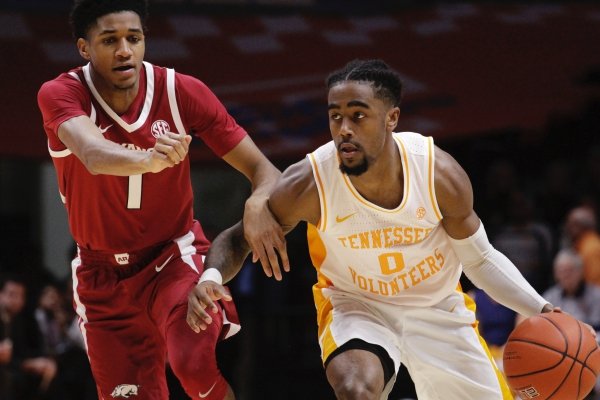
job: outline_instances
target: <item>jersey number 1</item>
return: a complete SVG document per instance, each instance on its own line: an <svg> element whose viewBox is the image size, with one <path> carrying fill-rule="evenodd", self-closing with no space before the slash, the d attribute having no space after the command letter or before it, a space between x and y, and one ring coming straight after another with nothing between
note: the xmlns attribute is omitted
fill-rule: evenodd
<svg viewBox="0 0 600 400"><path fill-rule="evenodd" d="M127 209L141 209L142 185L142 173L137 175L132 175L128 177L128 190L127 205Z"/></svg>

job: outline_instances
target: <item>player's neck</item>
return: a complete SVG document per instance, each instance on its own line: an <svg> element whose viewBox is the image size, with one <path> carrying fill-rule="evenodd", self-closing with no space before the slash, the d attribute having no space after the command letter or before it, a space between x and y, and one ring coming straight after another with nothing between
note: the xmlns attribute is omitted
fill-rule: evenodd
<svg viewBox="0 0 600 400"><path fill-rule="evenodd" d="M389 152L378 157L374 163L370 166L366 172L358 176L349 176L350 180L357 191L367 200L381 207L388 209L393 209L399 206L402 201L404 193L403 188L404 179L401 158L396 148L393 152Z"/></svg>
<svg viewBox="0 0 600 400"><path fill-rule="evenodd" d="M102 98L113 111L119 115L124 114L129 108L134 101L138 93L140 81L139 76L134 85L126 88L120 88L105 80L101 77L92 69L91 74L92 80L96 89Z"/></svg>

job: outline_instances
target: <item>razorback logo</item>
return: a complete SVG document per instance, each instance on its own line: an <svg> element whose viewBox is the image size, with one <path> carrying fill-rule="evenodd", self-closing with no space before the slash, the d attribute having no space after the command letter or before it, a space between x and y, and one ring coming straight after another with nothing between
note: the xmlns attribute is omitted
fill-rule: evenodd
<svg viewBox="0 0 600 400"><path fill-rule="evenodd" d="M128 398L132 396L137 396L138 394L138 385L132 384L121 384L117 386L116 386L111 394L112 397L115 398L121 397L124 398Z"/></svg>

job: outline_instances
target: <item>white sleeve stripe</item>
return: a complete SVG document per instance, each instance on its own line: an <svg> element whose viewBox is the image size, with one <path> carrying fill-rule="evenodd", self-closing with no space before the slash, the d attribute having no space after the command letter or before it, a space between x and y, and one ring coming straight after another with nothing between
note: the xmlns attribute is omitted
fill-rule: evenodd
<svg viewBox="0 0 600 400"><path fill-rule="evenodd" d="M167 69L167 91L171 113L177 129L178 133L183 134L187 134L184 126L182 122L178 108L176 95L175 88L175 71L172 69Z"/></svg>
<svg viewBox="0 0 600 400"><path fill-rule="evenodd" d="M48 150L51 157L56 158L61 158L66 157L72 154L72 152L67 148L63 150L57 151L52 150L50 147L49 142L48 144Z"/></svg>

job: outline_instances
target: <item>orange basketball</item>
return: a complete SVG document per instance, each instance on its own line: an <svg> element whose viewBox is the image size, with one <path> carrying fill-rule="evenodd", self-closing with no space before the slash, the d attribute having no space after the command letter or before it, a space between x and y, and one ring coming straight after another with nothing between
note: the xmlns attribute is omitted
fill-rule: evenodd
<svg viewBox="0 0 600 400"><path fill-rule="evenodd" d="M558 400L581 400L591 392L600 373L600 349L593 335L584 324L567 314L554 312L536 315L525 320L515 328L509 337L504 350L503 359L504 370L509 385L523 400L530 399L543 400L547 399Z"/></svg>

